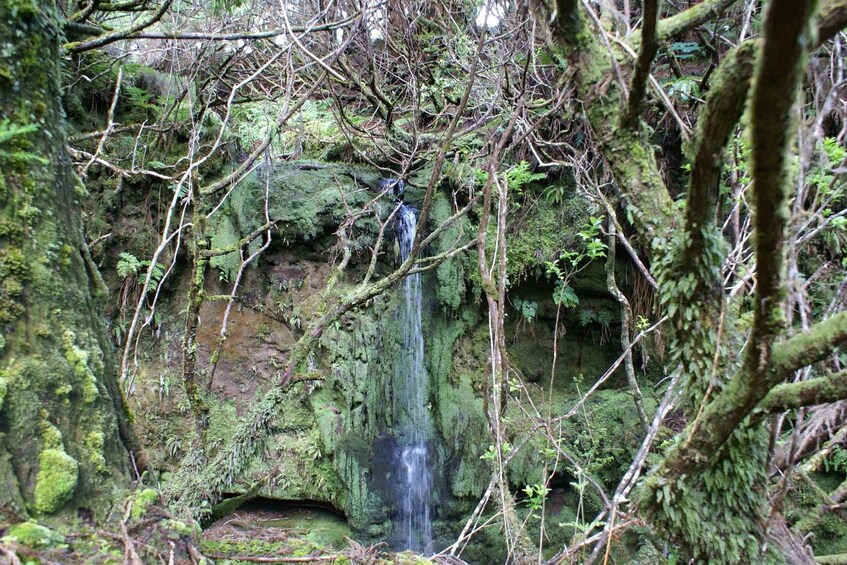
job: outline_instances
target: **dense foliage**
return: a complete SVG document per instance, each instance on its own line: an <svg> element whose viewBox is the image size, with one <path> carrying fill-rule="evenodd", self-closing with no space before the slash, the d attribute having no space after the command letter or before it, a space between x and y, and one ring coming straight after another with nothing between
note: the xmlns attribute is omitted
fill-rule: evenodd
<svg viewBox="0 0 847 565"><path fill-rule="evenodd" d="M30 517L58 525L83 506L103 520L130 477L161 487L171 511L187 521L221 516L224 496L316 499L342 509L357 531L374 539L385 537L385 503L373 485L392 392L384 385L394 342L392 287L411 272L425 272L434 297L425 325L439 462L448 470L438 493L454 557L476 538L493 553L467 546L477 560L576 562L813 562L814 556L847 552L845 425L847 390L847 117L843 54L847 4L842 0L697 1L609 0L315 2L148 0L121 1L0 1L0 277L0 482L0 524L34 532ZM406 262L391 251L400 194L380 178L403 179L421 226ZM122 536L159 496L143 490L126 504ZM161 511L168 526L192 560L194 530ZM352 543L347 555L373 555Z"/></svg>

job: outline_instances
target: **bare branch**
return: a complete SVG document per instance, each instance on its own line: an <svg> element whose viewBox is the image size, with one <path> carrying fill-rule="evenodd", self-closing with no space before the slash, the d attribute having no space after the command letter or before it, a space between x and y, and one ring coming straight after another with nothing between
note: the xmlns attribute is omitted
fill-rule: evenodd
<svg viewBox="0 0 847 565"><path fill-rule="evenodd" d="M637 125L640 115L642 103L645 93L646 86L653 60L659 47L657 31L657 24L660 0L644 0L642 14L643 23L641 35L642 41L631 80L626 110L621 114L621 127L631 129Z"/></svg>
<svg viewBox="0 0 847 565"><path fill-rule="evenodd" d="M130 170L124 169L100 157L86 151L73 148L69 146L65 146L68 152L74 159L88 159L98 164L103 166L122 177L126 178L134 176L149 176L163 180L173 180L173 177L155 171L142 169L136 169Z"/></svg>
<svg viewBox="0 0 847 565"><path fill-rule="evenodd" d="M137 33L121 39L127 41L147 39L154 40L195 41L199 40L222 41L256 40L273 38L291 33L315 32L324 31L332 31L349 27L362 13L357 11L352 15L341 20L321 25L311 26L292 26L286 29L275 29L256 32L223 33L207 32L166 33L162 32L147 32Z"/></svg>
<svg viewBox="0 0 847 565"><path fill-rule="evenodd" d="M163 0L156 12L146 19L128 28L120 30L83 42L70 43L64 46L68 52L75 53L79 53L99 48L129 37L157 23L172 4L173 0Z"/></svg>
<svg viewBox="0 0 847 565"><path fill-rule="evenodd" d="M115 87L111 103L107 115L107 126L103 133L96 149L94 153L89 160L81 169L79 174L84 180L87 176L87 173L92 164L96 161L98 157L103 150L105 144L115 125L114 120L114 115L120 92L123 74L123 66L119 66Z"/></svg>
<svg viewBox="0 0 847 565"><path fill-rule="evenodd" d="M632 318L632 309L628 300L618 287L615 279L616 253L616 230L614 222L610 216L608 231L608 242L606 267L607 287L608 291L618 302L620 306L621 324L620 340L621 346L624 351L624 365L627 381L634 400L637 412L646 433L649 429L650 423L645 410L642 395L636 379L632 355L632 348L630 344L630 326Z"/></svg>

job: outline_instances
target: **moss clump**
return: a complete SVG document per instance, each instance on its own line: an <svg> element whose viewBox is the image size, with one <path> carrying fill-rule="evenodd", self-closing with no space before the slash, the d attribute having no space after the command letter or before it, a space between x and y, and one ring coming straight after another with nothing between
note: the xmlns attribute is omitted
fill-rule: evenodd
<svg viewBox="0 0 847 565"><path fill-rule="evenodd" d="M78 475L78 462L62 450L58 449L46 449L40 453L39 466L35 491L35 510L40 513L53 513L60 509L72 496L77 485Z"/></svg>
<svg viewBox="0 0 847 565"><path fill-rule="evenodd" d="M589 204L583 197L566 195L561 206L540 205L530 206L516 212L514 217L510 217L507 238L507 275L509 283L513 285L530 276L541 277L546 275L546 262L557 259L561 251L579 249L583 245L578 233L588 214Z"/></svg>
<svg viewBox="0 0 847 565"><path fill-rule="evenodd" d="M137 520L143 517L148 511L150 507L157 502L159 495L155 489L148 488L141 491L136 494L133 499L130 515L133 520Z"/></svg>
<svg viewBox="0 0 847 565"><path fill-rule="evenodd" d="M342 195L346 204L353 207L363 204L369 198L349 176L354 169L349 166L333 166L316 170L301 169L296 162L289 166L282 166L271 172L268 210L271 220L276 222L282 240L288 244L297 240L312 241L334 228L345 217ZM233 189L225 205L209 220L208 227L213 249L229 249L262 224L266 179L263 172L256 172L247 177ZM356 238L350 242L356 252L366 249L372 244L379 226L373 218L362 218L357 223ZM237 246L231 252L211 259L210 264L219 270L222 278L231 280L241 265ZM357 177L371 179L375 186L378 177L371 171L355 169ZM249 253L255 252L261 245L261 238L257 237L246 246Z"/></svg>
<svg viewBox="0 0 847 565"><path fill-rule="evenodd" d="M241 233L232 223L225 218L213 223L211 241L211 245L213 249L227 248L238 243L241 238ZM221 278L225 280L233 280L241 265L241 261L238 252L234 251L223 255L215 256L210 259L210 265L220 271Z"/></svg>
<svg viewBox="0 0 847 565"><path fill-rule="evenodd" d="M105 460L104 453L104 448L105 438L102 431L92 431L85 436L84 440L84 444L89 450L88 455L90 460L98 472L104 474L108 473L108 467Z"/></svg>
<svg viewBox="0 0 847 565"><path fill-rule="evenodd" d="M40 422L40 438L44 449L54 449L63 450L62 433L46 419ZM46 417L46 413L42 415Z"/></svg>
<svg viewBox="0 0 847 565"><path fill-rule="evenodd" d="M219 539L204 539L201 539L200 549L204 554L245 555L259 556L260 555L280 555L286 552L289 548L289 540L271 541L260 539L239 540ZM223 562L230 563L242 563L234 559L228 559Z"/></svg>
<svg viewBox="0 0 847 565"><path fill-rule="evenodd" d="M174 539L178 539L182 537L191 537L189 538L199 537L201 531L199 525L193 521L188 523L172 519L167 519L162 522L162 528L166 531L169 538Z"/></svg>
<svg viewBox="0 0 847 565"><path fill-rule="evenodd" d="M569 446L569 451L585 462L588 471L607 485L616 485L626 471L628 464L642 442L643 434L631 393L625 390L598 390L584 405L581 411L581 416L565 421L562 432L563 444ZM644 399L646 411L651 414L655 406L655 400L649 396ZM565 403L574 402L572 398Z"/></svg>
<svg viewBox="0 0 847 565"><path fill-rule="evenodd" d="M81 384L83 401L87 404L94 402L99 396L99 392L97 388L97 381L95 376L89 365L89 352L78 347L75 342L75 334L68 330L64 332L62 340L66 359L72 368L75 379Z"/></svg>
<svg viewBox="0 0 847 565"><path fill-rule="evenodd" d="M292 553L292 557L310 557L314 554L320 552L322 548L315 544L314 543L302 540L292 540L292 545L295 546L299 545Z"/></svg>
<svg viewBox="0 0 847 565"><path fill-rule="evenodd" d="M24 308L21 302L21 296L23 292L23 285L29 277L29 269L23 251L14 247L8 247L0 251L0 278L3 282L0 286L0 323L7 323L15 321L23 312ZM6 230L0 230L1 235Z"/></svg>
<svg viewBox="0 0 847 565"><path fill-rule="evenodd" d="M64 536L44 526L38 524L34 522L29 521L16 524L10 527L7 535L2 538L2 543L16 543L33 548L42 548L55 546L65 542Z"/></svg>
<svg viewBox="0 0 847 565"><path fill-rule="evenodd" d="M452 455L449 481L452 494L457 497L479 496L484 490L490 473L487 465L480 464L480 458L489 442L488 432L485 419L482 399L476 396L472 386L472 380L467 374L461 374L455 386L445 384L439 391L438 400L439 422L446 443Z"/></svg>

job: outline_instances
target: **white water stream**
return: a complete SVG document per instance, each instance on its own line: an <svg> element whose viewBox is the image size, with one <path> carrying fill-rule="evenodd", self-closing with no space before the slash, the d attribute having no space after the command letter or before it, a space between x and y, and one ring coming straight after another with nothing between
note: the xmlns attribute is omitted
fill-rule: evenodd
<svg viewBox="0 0 847 565"><path fill-rule="evenodd" d="M397 366L395 378L395 413L401 417L394 421L400 424L395 465L403 499L399 509L398 532L405 540L406 548L429 555L433 553L431 513L429 498L432 485L432 473L429 449L427 443L427 433L432 427L426 401L428 394L428 375L425 366L421 316L423 301L420 274L413 274L406 277L400 288L402 295L399 324L403 335L404 350ZM404 204L399 210L395 228L401 259L405 261L408 257L416 235L417 221L414 210Z"/></svg>

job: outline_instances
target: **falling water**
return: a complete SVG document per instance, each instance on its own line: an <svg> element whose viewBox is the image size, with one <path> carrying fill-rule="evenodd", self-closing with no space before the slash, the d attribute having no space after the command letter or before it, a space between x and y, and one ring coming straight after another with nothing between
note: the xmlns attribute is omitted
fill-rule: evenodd
<svg viewBox="0 0 847 565"><path fill-rule="evenodd" d="M397 473L402 502L398 509L397 535L404 541L406 548L431 556L433 548L429 497L431 489L432 477L429 449L427 443L427 433L431 428L429 412L425 401L428 394L428 377L424 362L424 343L422 333L421 312L423 300L420 275L413 274L406 277L400 290L402 299L399 320L404 347L395 374L395 412L400 429L395 431L397 446L395 468ZM395 228L401 259L405 261L409 256L416 234L417 220L413 209L403 204L399 209Z"/></svg>

